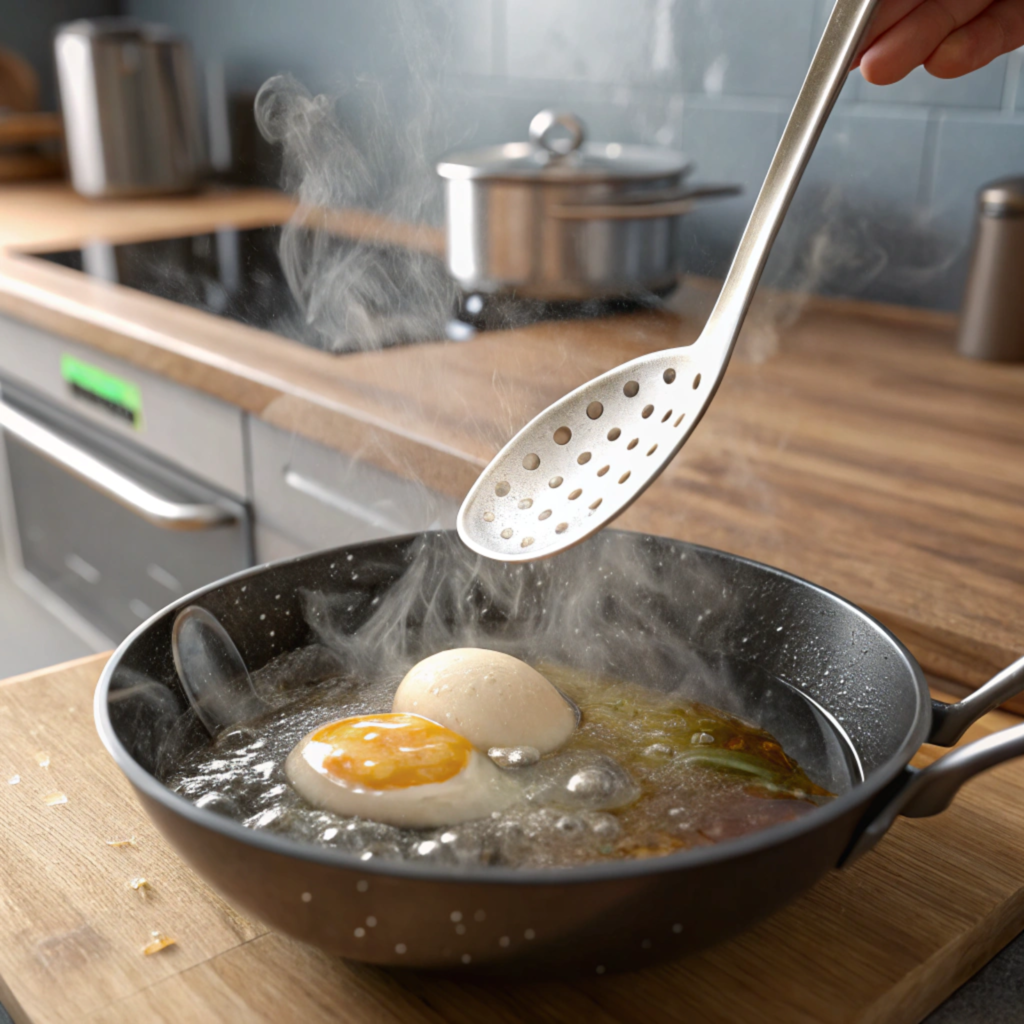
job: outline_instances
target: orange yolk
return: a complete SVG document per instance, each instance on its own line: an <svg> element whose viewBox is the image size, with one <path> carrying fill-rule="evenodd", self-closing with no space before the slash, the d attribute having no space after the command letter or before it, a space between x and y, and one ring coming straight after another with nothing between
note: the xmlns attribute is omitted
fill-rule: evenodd
<svg viewBox="0 0 1024 1024"><path fill-rule="evenodd" d="M378 790L391 790L447 781L466 767L474 748L464 737L421 716L398 713L384 714L352 717L326 725L310 737L311 742L327 745L331 750L322 759L323 771L340 782Z"/></svg>

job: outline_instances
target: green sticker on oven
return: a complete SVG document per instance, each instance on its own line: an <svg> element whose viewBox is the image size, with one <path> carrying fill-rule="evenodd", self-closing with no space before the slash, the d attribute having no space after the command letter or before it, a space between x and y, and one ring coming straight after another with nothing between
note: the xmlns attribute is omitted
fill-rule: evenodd
<svg viewBox="0 0 1024 1024"><path fill-rule="evenodd" d="M75 396L102 407L114 415L129 422L137 429L141 427L142 402L140 390L136 385L99 368L68 355L62 355L60 364L62 377L67 383Z"/></svg>

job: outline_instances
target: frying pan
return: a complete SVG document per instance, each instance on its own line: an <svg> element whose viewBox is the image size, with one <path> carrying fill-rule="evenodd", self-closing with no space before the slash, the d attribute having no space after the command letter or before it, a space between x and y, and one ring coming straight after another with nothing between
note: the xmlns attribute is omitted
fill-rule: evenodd
<svg viewBox="0 0 1024 1024"><path fill-rule="evenodd" d="M1024 724L973 743L916 772L907 765L922 742L950 745L982 714L1024 688L1024 658L957 705L933 702L918 663L888 630L849 602L807 581L734 555L664 538L607 530L581 546L545 562L516 566L474 559L451 532L420 534L328 551L252 569L198 591L152 617L119 645L95 691L95 716L101 738L158 828L192 866L237 908L334 955L380 964L462 971L603 971L635 967L704 947L756 921L871 848L898 816L939 813L971 775L1024 752ZM179 609L197 604L218 617L252 670L310 642L331 643L340 651L368 630L394 595L403 596L398 617L378 636L401 637L396 650L377 650L395 671L444 646L489 646L631 679L652 687L690 687L695 697L748 716L770 730L809 768L816 755L811 719L830 722L831 735L842 738L850 776L835 799L799 818L719 843L655 858L545 870L360 861L355 855L244 827L173 793L160 781L184 754L207 739L186 700L173 665L170 630Z"/></svg>

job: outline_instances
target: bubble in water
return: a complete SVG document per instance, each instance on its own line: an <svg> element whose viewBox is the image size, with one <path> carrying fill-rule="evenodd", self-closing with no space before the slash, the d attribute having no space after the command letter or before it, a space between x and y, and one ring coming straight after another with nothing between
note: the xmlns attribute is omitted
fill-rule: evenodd
<svg viewBox="0 0 1024 1024"><path fill-rule="evenodd" d="M540 762L540 753L537 748L530 746L521 746L517 747L493 747L488 750L488 755L495 764L502 768L517 768L530 766Z"/></svg>

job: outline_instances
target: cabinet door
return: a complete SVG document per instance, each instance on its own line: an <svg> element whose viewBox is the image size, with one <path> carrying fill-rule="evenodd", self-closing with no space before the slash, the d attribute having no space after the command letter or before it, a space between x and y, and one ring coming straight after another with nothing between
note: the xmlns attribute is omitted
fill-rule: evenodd
<svg viewBox="0 0 1024 1024"><path fill-rule="evenodd" d="M453 527L459 503L422 485L343 454L335 450L249 418L256 557L260 562L308 551L424 530Z"/></svg>

